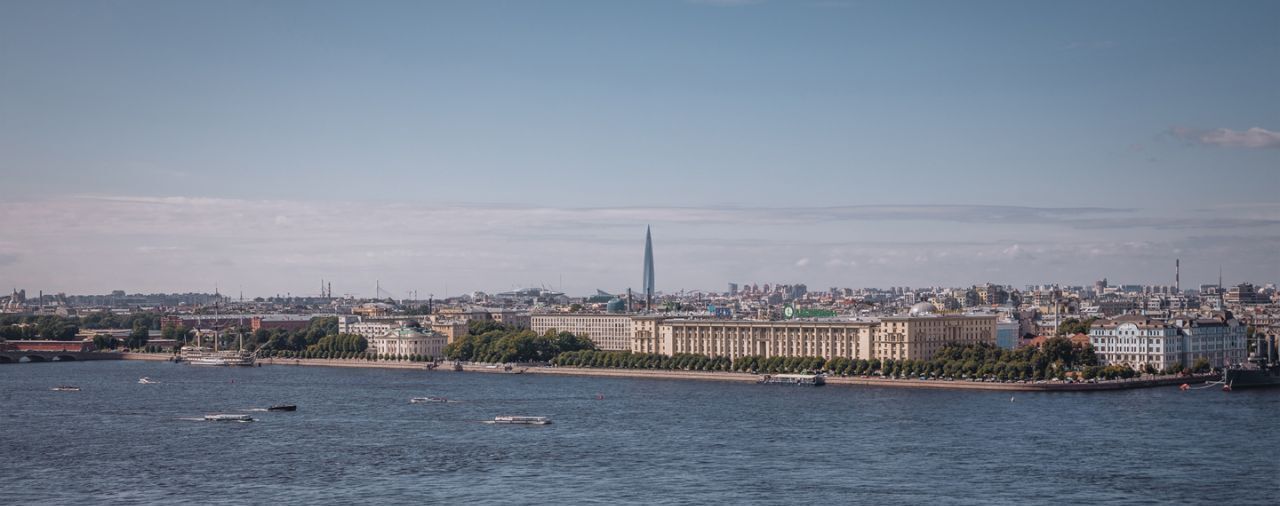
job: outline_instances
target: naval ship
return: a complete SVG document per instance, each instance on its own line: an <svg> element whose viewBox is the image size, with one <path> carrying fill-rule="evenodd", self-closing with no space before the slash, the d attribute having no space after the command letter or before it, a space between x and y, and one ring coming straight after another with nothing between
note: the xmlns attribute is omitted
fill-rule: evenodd
<svg viewBox="0 0 1280 506"><path fill-rule="evenodd" d="M1257 337L1255 352L1251 354L1246 364L1227 369L1223 379L1225 390L1271 386L1280 386L1280 338L1275 335Z"/></svg>

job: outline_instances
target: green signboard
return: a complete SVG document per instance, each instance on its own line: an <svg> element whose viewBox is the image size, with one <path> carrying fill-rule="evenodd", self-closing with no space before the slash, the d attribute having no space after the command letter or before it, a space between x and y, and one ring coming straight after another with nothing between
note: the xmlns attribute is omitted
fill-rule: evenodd
<svg viewBox="0 0 1280 506"><path fill-rule="evenodd" d="M837 316L837 312L833 310L821 309L809 309L807 308L797 309L790 305L786 305L783 309L783 315L785 319L802 318L829 318Z"/></svg>

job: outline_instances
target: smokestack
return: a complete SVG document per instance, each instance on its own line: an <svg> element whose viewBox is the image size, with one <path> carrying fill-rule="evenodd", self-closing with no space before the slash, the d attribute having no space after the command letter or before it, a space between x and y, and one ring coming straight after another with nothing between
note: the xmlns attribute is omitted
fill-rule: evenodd
<svg viewBox="0 0 1280 506"><path fill-rule="evenodd" d="M1175 291L1180 294L1180 259L1175 259Z"/></svg>

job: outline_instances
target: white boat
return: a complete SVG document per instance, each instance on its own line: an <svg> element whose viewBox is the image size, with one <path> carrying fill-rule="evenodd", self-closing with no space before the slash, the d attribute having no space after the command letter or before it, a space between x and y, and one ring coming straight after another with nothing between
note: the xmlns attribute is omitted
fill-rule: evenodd
<svg viewBox="0 0 1280 506"><path fill-rule="evenodd" d="M139 385L140 384L157 384L158 382L152 380L148 377L143 377L138 380Z"/></svg>
<svg viewBox="0 0 1280 506"><path fill-rule="evenodd" d="M825 382L823 376L812 374L777 374L775 375L765 375L756 383L763 384L775 384L790 385L813 386L822 386Z"/></svg>
<svg viewBox="0 0 1280 506"><path fill-rule="evenodd" d="M444 397L439 397L431 396L429 397L415 397L410 399L410 403L443 403L448 402L448 399Z"/></svg>
<svg viewBox="0 0 1280 506"><path fill-rule="evenodd" d="M189 362L209 355L212 353L212 349L201 346L192 346L191 345L180 347L179 356L180 361L185 361Z"/></svg>
<svg viewBox="0 0 1280 506"><path fill-rule="evenodd" d="M251 416L244 414L208 414L204 416L204 421L220 421L243 422L251 422L255 420Z"/></svg>
<svg viewBox="0 0 1280 506"><path fill-rule="evenodd" d="M57 386L50 389L53 391L76 392L82 390L78 387L74 386Z"/></svg>
<svg viewBox="0 0 1280 506"><path fill-rule="evenodd" d="M212 352L195 358L187 359L187 362L192 365L213 366L253 366L255 360L253 355L246 352L232 351L226 351L222 352Z"/></svg>
<svg viewBox="0 0 1280 506"><path fill-rule="evenodd" d="M497 416L489 423L498 424L538 425L546 425L551 423L550 418L539 416Z"/></svg>

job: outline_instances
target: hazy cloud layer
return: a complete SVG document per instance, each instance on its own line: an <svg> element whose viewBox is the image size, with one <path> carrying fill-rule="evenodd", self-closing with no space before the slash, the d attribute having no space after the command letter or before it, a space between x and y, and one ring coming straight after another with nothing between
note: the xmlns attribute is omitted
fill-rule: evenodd
<svg viewBox="0 0 1280 506"><path fill-rule="evenodd" d="M1263 149L1280 149L1280 132L1271 131L1258 127L1254 127L1243 131L1239 131L1223 128L1207 130L1200 130L1183 127L1174 127L1170 131L1174 136L1182 140L1198 144L1228 148Z"/></svg>
<svg viewBox="0 0 1280 506"><path fill-rule="evenodd" d="M0 205L9 222L0 249L0 284L35 290L99 293L114 289L154 291L211 290L215 283L231 294L243 288L248 295L317 292L320 278L333 282L335 292L370 295L377 280L397 294L417 289L421 295L503 290L518 286L562 286L571 293L588 293L596 287L617 292L639 285L644 226L652 224L660 289L721 289L726 282L802 282L814 287L997 283L1085 282L1106 276L1118 281L1167 282L1173 258L1183 258L1184 282L1215 278L1220 261L1233 279L1274 280L1277 276L1273 253L1280 244L1280 207L1266 205L1187 211L1185 216L1170 216L1138 209L1018 207L1008 206L864 206L797 208L663 207L574 208L488 205L252 200L198 198L82 197Z"/></svg>

